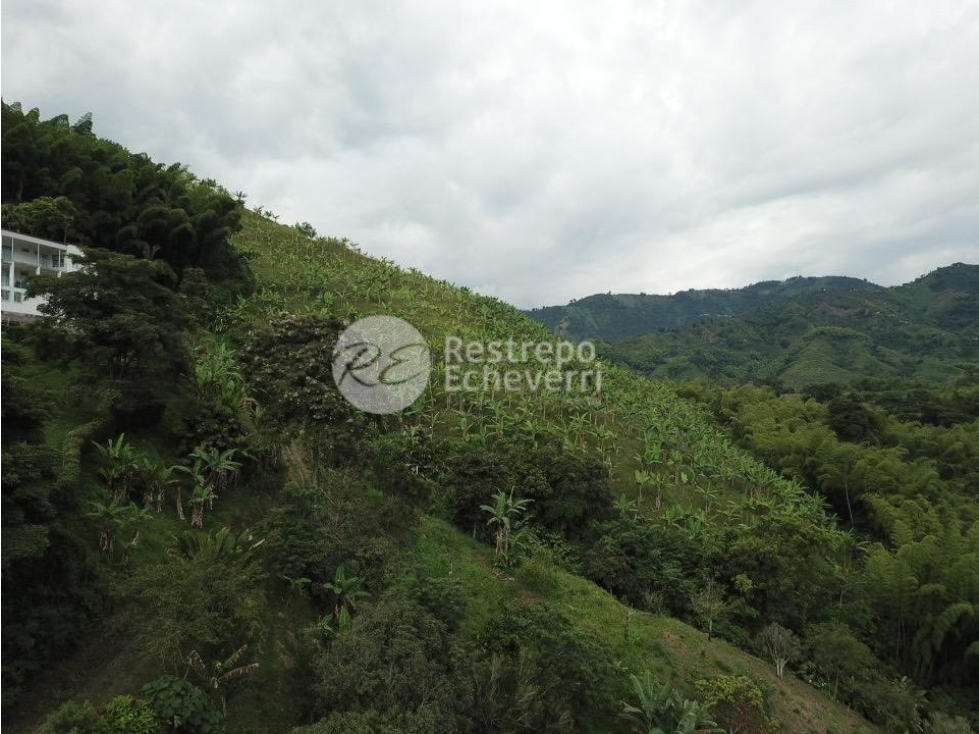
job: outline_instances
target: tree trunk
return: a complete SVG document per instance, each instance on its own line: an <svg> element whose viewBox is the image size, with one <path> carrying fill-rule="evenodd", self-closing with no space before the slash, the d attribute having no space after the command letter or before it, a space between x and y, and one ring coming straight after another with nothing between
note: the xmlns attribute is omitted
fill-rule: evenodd
<svg viewBox="0 0 979 734"><path fill-rule="evenodd" d="M182 502L182 489L178 485L175 500L178 517L181 521L185 521L185 517L184 510Z"/></svg>

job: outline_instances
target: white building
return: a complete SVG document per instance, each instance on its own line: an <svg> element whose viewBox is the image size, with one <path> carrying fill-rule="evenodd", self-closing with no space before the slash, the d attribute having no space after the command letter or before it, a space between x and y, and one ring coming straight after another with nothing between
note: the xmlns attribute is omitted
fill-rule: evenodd
<svg viewBox="0 0 979 734"><path fill-rule="evenodd" d="M27 279L32 276L42 274L56 274L59 278L63 273L78 270L80 266L75 259L83 254L78 247L54 242L27 235L2 229L2 300L0 304L3 320L18 321L28 320L39 316L38 306L44 302L44 297L26 298Z"/></svg>

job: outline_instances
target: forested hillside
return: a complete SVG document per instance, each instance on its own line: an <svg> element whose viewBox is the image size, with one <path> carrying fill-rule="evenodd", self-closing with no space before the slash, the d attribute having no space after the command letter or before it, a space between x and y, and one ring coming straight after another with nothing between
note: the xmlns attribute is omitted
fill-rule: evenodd
<svg viewBox="0 0 979 734"><path fill-rule="evenodd" d="M532 318L570 338L590 338L608 340L622 339L661 329L672 329L708 319L727 319L763 306L783 302L802 293L834 291L878 291L880 286L855 278L833 276L819 277L800 277L779 281L766 281L735 289L692 289L668 295L640 294L597 294L576 300L564 306L548 306L524 312Z"/></svg>
<svg viewBox="0 0 979 734"><path fill-rule="evenodd" d="M347 240L319 237L307 224L290 226L178 166L161 166L95 137L87 120L75 125L3 105L4 220L89 245L82 273L31 280L31 292L48 294L49 319L30 327L3 327L3 718L13 732L293 732L297 734L483 732L966 732L979 721L974 682L979 674L979 558L975 386L959 385L929 395L929 405L959 407L925 427L894 415L915 406L913 394L872 401L852 392L815 400L759 388L678 387L605 362L601 392L585 396L563 391L448 391L442 345L447 337L561 344L547 329L504 303L362 254ZM337 392L330 361L337 336L353 320L373 313L404 317L432 344L433 374L422 397L401 413L379 416L359 412ZM972 319L953 296L931 310L936 323ZM17 170L20 186L8 189L8 160L40 161ZM71 189L64 161L77 161L85 184ZM157 189L135 185L146 170ZM66 216L51 231L51 207Z"/></svg>
<svg viewBox="0 0 979 734"><path fill-rule="evenodd" d="M830 291L799 294L782 303L767 305L731 319L708 318L680 329L654 331L628 339L608 342L602 353L651 376L685 379L705 378L730 384L765 381L797 390L821 384L847 385L859 378L878 378L941 382L975 372L979 364L979 266L955 263L902 286L871 291Z"/></svg>

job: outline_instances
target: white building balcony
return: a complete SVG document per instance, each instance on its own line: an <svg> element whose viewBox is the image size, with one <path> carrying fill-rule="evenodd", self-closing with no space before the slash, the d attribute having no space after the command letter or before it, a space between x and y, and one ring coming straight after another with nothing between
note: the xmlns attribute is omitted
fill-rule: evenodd
<svg viewBox="0 0 979 734"><path fill-rule="evenodd" d="M74 245L62 244L2 229L2 267L0 271L2 278L2 293L0 299L0 308L4 316L23 318L41 316L37 307L45 301L44 297L26 298L27 282L31 277L42 274L54 274L59 277L64 273L80 268L76 260L82 254L80 249Z"/></svg>

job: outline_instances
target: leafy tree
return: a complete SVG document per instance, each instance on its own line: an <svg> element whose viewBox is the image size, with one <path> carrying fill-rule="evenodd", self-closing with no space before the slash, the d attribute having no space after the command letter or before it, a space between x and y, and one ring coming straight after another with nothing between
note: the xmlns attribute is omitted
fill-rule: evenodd
<svg viewBox="0 0 979 734"><path fill-rule="evenodd" d="M454 673L449 639L444 627L439 621L411 602L393 598L386 598L364 608L354 619L350 628L337 634L330 648L316 663L315 686L318 708L321 713L374 710L382 715L414 715L431 717L435 732L456 732L464 719L462 679Z"/></svg>
<svg viewBox="0 0 979 734"><path fill-rule="evenodd" d="M481 633L480 641L488 654L514 655L522 649L533 652L541 669L561 682L563 703L557 709L571 711L576 727L583 728L586 716L614 716L613 697L610 687L614 678L614 665L608 651L592 631L576 627L574 620L562 609L546 603L512 605L501 615L492 619Z"/></svg>
<svg viewBox="0 0 979 734"><path fill-rule="evenodd" d="M33 675L51 660L68 654L103 608L106 589L93 544L68 530L67 523L76 520L80 513L75 505L76 487L63 456L44 445L17 441L18 432L4 430L2 489L3 545L3 692L5 708L15 702ZM3 385L17 372L4 365ZM76 433L65 442L80 446L83 442ZM3 351L5 357L9 347L5 337ZM4 398L3 408L5 415L9 404Z"/></svg>
<svg viewBox="0 0 979 734"><path fill-rule="evenodd" d="M363 580L356 576L348 576L345 571L343 565L339 565L336 570L333 581L324 584L325 588L332 592L336 598L335 615L339 620L342 611L349 613L351 609L356 609L358 602L367 597L367 593L361 588Z"/></svg>
<svg viewBox="0 0 979 734"><path fill-rule="evenodd" d="M91 502L88 517L93 519L97 523L99 530L98 542L99 550L107 556L112 557L116 537L118 532L126 530L135 523L145 518L144 512L132 502L113 499L109 503ZM134 546L138 536L138 531L133 536Z"/></svg>
<svg viewBox="0 0 979 734"><path fill-rule="evenodd" d="M771 730L774 722L767 716L763 695L757 684L748 677L734 675L699 681L697 687L704 696L705 703L710 707L719 725L730 734L765 734Z"/></svg>
<svg viewBox="0 0 979 734"><path fill-rule="evenodd" d="M709 641L713 636L713 627L715 622L727 605L722 586L714 579L708 578L705 584L691 593L690 602L691 608L698 619L706 629Z"/></svg>
<svg viewBox="0 0 979 734"><path fill-rule="evenodd" d="M90 114L71 126L64 114L42 121L36 108L25 113L19 104L2 103L2 186L5 223L9 212L14 215L14 222L44 237L62 239L67 235L81 246L96 246L139 257L157 256L181 278L186 268L201 268L213 282L220 282L227 294L246 292L252 284L246 263L231 246L228 238L240 228L241 205L212 181L200 181L179 164L167 166L155 163L144 154L133 154L118 144L94 136Z"/></svg>
<svg viewBox="0 0 979 734"><path fill-rule="evenodd" d="M42 196L30 201L17 204L4 202L2 209L2 216L4 228L21 233L66 243L74 232L74 224L78 213L76 207L67 197L61 196L53 198L49 196Z"/></svg>
<svg viewBox="0 0 979 734"><path fill-rule="evenodd" d="M762 629L756 638L756 645L765 655L771 659L775 666L778 679L783 678L784 671L787 664L801 657L801 642L793 632L776 623L771 623Z"/></svg>
<svg viewBox="0 0 979 734"><path fill-rule="evenodd" d="M875 665L876 661L869 648L855 637L847 625L836 622L811 625L806 631L806 642L809 654L816 668L831 684L831 694L835 700L838 694L841 682L850 687L869 676Z"/></svg>
<svg viewBox="0 0 979 734"><path fill-rule="evenodd" d="M135 628L136 636L143 649L176 668L185 662L190 650L198 650L203 657L228 649L234 641L249 637L255 631L261 606L263 573L249 556L198 553L188 556L178 551L171 554L165 563L139 566L117 584L117 591L129 601L125 619Z"/></svg>
<svg viewBox="0 0 979 734"><path fill-rule="evenodd" d="M65 343L68 356L78 358L90 375L96 379L125 380L128 392L141 396L160 395L173 386L189 367L189 358L184 340L188 320L175 293L163 284L169 275L155 263L93 247L81 260L82 270L60 277L43 275L30 279L27 292L32 296L47 294L47 301L38 307L40 311L51 318L43 320L38 326L48 339L56 338Z"/></svg>
<svg viewBox="0 0 979 734"><path fill-rule="evenodd" d="M693 581L700 571L701 555L693 540L680 529L668 524L656 525L633 518L622 518L597 525L592 530L598 538L585 553L584 574L621 598L640 600L647 594L658 595L673 614L679 614L688 610Z"/></svg>
<svg viewBox="0 0 979 734"><path fill-rule="evenodd" d="M114 500L122 500L128 493L129 484L142 460L137 454L135 449L127 440L123 432L114 440L109 438L104 445L97 442L92 442L103 460L103 465L98 474L105 480L108 491Z"/></svg>
<svg viewBox="0 0 979 734"><path fill-rule="evenodd" d="M337 465L356 451L360 428L367 419L339 394L332 375L332 364L329 357L343 325L338 321L314 315L302 316L285 315L254 332L251 339L239 353L247 379L269 414L270 422L280 436L300 439L310 451L310 475L313 485L317 483L323 460Z"/></svg>
<svg viewBox="0 0 979 734"><path fill-rule="evenodd" d="M572 709L563 688L563 683L552 671L542 667L537 654L523 648L513 655L496 653L483 660L474 661L472 668L472 734L494 734L498 732L563 734L575 731Z"/></svg>

